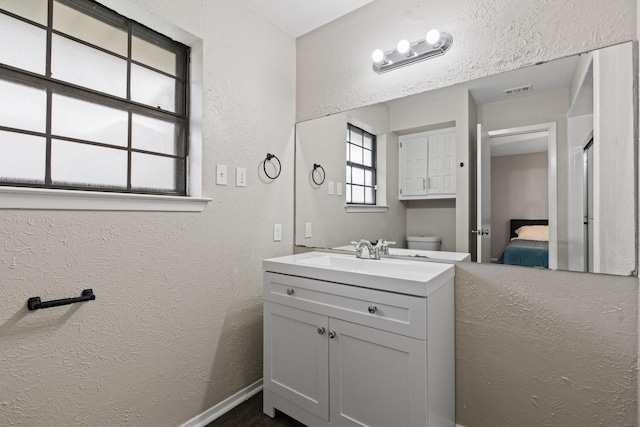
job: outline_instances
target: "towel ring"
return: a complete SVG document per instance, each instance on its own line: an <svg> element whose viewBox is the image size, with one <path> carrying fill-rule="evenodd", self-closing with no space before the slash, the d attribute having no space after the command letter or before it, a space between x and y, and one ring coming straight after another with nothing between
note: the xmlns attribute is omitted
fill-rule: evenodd
<svg viewBox="0 0 640 427"><path fill-rule="evenodd" d="M281 163L278 157L275 155L268 153L264 161L263 162L263 169L266 176L271 179L274 180L279 177L279 176L281 172ZM277 173L274 177L270 176L266 169L266 162L270 160L275 158L278 163Z"/></svg>
<svg viewBox="0 0 640 427"><path fill-rule="evenodd" d="M313 167L312 175L312 179L315 184L319 186L323 184L325 180L326 176L325 170L324 169L321 165L317 164L314 164ZM315 175L316 169L321 169L322 171L322 179L320 182L316 181Z"/></svg>

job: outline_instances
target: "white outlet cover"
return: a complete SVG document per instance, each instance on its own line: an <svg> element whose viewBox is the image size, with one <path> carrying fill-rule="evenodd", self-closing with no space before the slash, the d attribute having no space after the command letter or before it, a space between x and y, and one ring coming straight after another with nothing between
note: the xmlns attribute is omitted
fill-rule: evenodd
<svg viewBox="0 0 640 427"><path fill-rule="evenodd" d="M311 238L312 236L311 227L311 223L305 223L305 238Z"/></svg>
<svg viewBox="0 0 640 427"><path fill-rule="evenodd" d="M274 224L273 231L273 240L274 242L281 241L282 237L282 225L280 224Z"/></svg>
<svg viewBox="0 0 640 427"><path fill-rule="evenodd" d="M337 182L339 183L336 183L336 193L338 196L342 196L343 192L343 187L341 182Z"/></svg>
<svg viewBox="0 0 640 427"><path fill-rule="evenodd" d="M334 182L332 181L328 181L328 193L329 195L333 195L334 193Z"/></svg>
<svg viewBox="0 0 640 427"><path fill-rule="evenodd" d="M225 165L217 164L216 167L216 184L219 185L227 185L227 166Z"/></svg>

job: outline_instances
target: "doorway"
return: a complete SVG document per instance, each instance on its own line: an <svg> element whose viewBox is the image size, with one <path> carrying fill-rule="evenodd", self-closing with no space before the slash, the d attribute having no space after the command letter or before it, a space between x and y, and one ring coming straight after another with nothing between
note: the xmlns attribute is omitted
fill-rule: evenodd
<svg viewBox="0 0 640 427"><path fill-rule="evenodd" d="M545 213L549 224L549 269L558 269L558 224L556 151L557 149L556 122L485 132L485 144L482 143L482 132L480 124L478 131L478 147L487 146L487 135L492 156L478 154L477 176L478 184L478 229L484 231L477 234L477 253L483 255L478 257L478 262L490 262L500 248L495 248L491 251L491 240L495 233L504 234L502 228L504 224L499 225L500 229L493 230L486 225L493 223L492 218L503 213L487 208L487 203L491 207L492 189L496 184L486 179L487 175L492 175L486 171L491 169L491 158L497 154L502 156L524 154L536 152L546 152L547 166L547 192L548 208ZM519 189L517 183L513 183L511 190L517 193ZM527 220L526 212L515 216L520 216ZM486 256L488 251L494 255L490 257ZM487 212L490 217L485 219ZM523 193L527 190L522 188Z"/></svg>

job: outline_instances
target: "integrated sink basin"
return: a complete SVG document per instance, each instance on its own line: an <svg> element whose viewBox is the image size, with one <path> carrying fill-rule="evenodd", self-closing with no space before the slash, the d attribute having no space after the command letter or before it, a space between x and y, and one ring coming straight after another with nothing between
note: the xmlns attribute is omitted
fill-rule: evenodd
<svg viewBox="0 0 640 427"><path fill-rule="evenodd" d="M450 264L420 261L390 259L386 258L377 260L355 258L355 255L337 254L318 252L311 252L263 260L263 267L265 271L303 277L311 277L321 280L405 294L420 296L426 296L454 277L454 266Z"/></svg>
<svg viewBox="0 0 640 427"><path fill-rule="evenodd" d="M427 259L435 261L454 262L469 262L471 258L469 253L441 251L433 251L403 248L389 247L389 255L400 257L413 257ZM345 246L333 247L334 250L350 251L355 253L355 245L343 245Z"/></svg>

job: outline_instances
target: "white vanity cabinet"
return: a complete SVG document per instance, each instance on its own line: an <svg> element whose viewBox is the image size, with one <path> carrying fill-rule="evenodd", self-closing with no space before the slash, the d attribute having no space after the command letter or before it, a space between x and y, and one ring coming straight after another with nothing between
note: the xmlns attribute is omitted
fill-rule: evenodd
<svg viewBox="0 0 640 427"><path fill-rule="evenodd" d="M309 426L368 426L372 427L429 426L454 426L454 359L453 278L447 280L427 296L408 295L284 274L264 272L264 412L273 417L277 408Z"/></svg>
<svg viewBox="0 0 640 427"><path fill-rule="evenodd" d="M411 200L455 197L456 191L456 139L455 128L404 135L400 136L399 157L399 177L400 181L399 198L403 200Z"/></svg>

